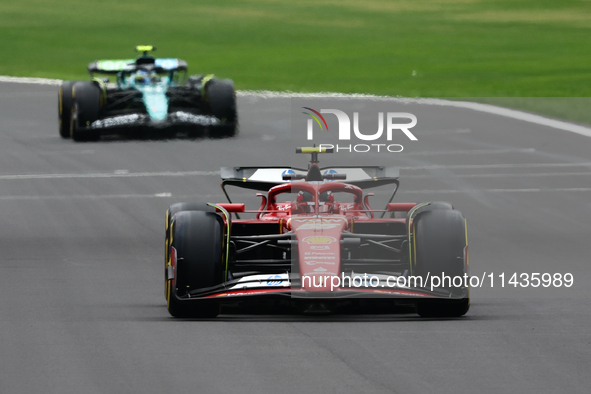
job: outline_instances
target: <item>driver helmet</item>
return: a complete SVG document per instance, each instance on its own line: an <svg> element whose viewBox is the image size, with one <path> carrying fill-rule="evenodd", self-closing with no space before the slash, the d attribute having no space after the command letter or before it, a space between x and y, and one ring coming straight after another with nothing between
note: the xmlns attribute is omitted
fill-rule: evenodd
<svg viewBox="0 0 591 394"><path fill-rule="evenodd" d="M331 191L327 191L322 193L321 193L319 197L320 202L334 203L335 199L334 200L334 195Z"/></svg>
<svg viewBox="0 0 591 394"><path fill-rule="evenodd" d="M150 74L148 71L144 70L139 70L135 73L134 77L135 83L141 85L146 85L150 83Z"/></svg>
<svg viewBox="0 0 591 394"><path fill-rule="evenodd" d="M331 191L327 191L322 193L321 193L319 197L319 202L322 203L322 207L320 208L322 212L330 213L333 211L334 207L334 202L335 200L334 195Z"/></svg>
<svg viewBox="0 0 591 394"><path fill-rule="evenodd" d="M311 193L306 191L299 191L296 198L296 200L297 210L302 213L308 213L312 210L308 203L309 202L313 201L313 198Z"/></svg>
<svg viewBox="0 0 591 394"><path fill-rule="evenodd" d="M152 72L150 76L150 80L152 83L156 83L161 82L161 78L156 72Z"/></svg>
<svg viewBox="0 0 591 394"><path fill-rule="evenodd" d="M313 201L311 193L306 191L299 191L297 195L296 202L300 203Z"/></svg>

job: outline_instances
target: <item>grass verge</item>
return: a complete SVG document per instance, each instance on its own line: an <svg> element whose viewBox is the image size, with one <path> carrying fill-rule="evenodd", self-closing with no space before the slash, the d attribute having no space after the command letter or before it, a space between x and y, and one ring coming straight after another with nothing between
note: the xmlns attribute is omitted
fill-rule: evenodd
<svg viewBox="0 0 591 394"><path fill-rule="evenodd" d="M343 0L227 0L223 2L188 0L165 2L159 0L127 1L21 0L0 3L0 75L25 76L71 79L85 78L87 62L102 58L129 58L136 44L152 44L158 46L157 56L185 58L194 73L213 73L234 79L238 89L288 90L306 92L328 91L414 97L494 97L495 103L591 123L584 110L575 110L561 100L530 100L522 97L591 97L591 2L576 0L370 0L363 1Z"/></svg>

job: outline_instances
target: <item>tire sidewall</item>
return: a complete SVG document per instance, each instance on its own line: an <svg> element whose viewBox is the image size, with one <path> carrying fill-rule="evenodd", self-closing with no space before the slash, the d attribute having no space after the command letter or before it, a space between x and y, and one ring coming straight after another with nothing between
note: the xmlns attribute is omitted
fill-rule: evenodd
<svg viewBox="0 0 591 394"><path fill-rule="evenodd" d="M191 291L215 286L221 284L224 280L223 276L225 269L223 258L223 220L217 213L200 211L181 211L174 215L171 222L171 246L176 252L176 260L173 264L174 274L174 282L169 283L168 308L169 313L175 317L215 317L219 312L219 302L215 300L205 300L182 302L176 298L185 296Z"/></svg>
<svg viewBox="0 0 591 394"><path fill-rule="evenodd" d="M176 214L183 211L198 211L215 212L215 208L211 207L206 203L195 202L191 203L177 203L170 205L166 212L165 239L164 268L165 293L165 297L168 301L169 292L168 283L168 268L170 261L170 245L172 221Z"/></svg>
<svg viewBox="0 0 591 394"><path fill-rule="evenodd" d="M72 103L72 88L75 82L76 81L63 81L59 88L58 95L58 125L60 136L65 139L70 139L70 122Z"/></svg>
<svg viewBox="0 0 591 394"><path fill-rule="evenodd" d="M88 128L91 123L99 119L100 115L102 101L100 88L94 82L82 81L78 81L73 84L72 93L72 115L70 133L73 140L78 141L84 141L97 140L100 134L98 130Z"/></svg>
<svg viewBox="0 0 591 394"><path fill-rule="evenodd" d="M429 277L437 276L462 277L468 273L465 250L467 246L467 237L465 219L458 210L445 209L433 209L424 211L416 215L413 223L414 251L412 275L420 276L425 280ZM440 299L418 300L416 304L417 313L423 317L456 317L463 316L470 308L469 288L450 286L444 286L443 289L451 293L453 299Z"/></svg>
<svg viewBox="0 0 591 394"><path fill-rule="evenodd" d="M211 113L223 123L219 126L211 127L212 137L231 137L236 134L238 127L238 116L237 111L236 96L233 82L230 80L220 80L213 77L205 86L207 99Z"/></svg>

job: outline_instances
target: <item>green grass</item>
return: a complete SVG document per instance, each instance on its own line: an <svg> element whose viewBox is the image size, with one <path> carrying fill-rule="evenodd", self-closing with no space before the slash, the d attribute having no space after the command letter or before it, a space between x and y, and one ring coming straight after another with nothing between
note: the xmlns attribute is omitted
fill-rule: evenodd
<svg viewBox="0 0 591 394"><path fill-rule="evenodd" d="M213 73L234 79L238 89L290 90L304 92L328 91L418 97L591 97L591 1L571 0L230 0L218 1L178 0L167 2L152 0L137 1L21 0L17 2L0 1L0 75L27 76L73 79L85 78L87 62L102 58L129 58L136 44L152 44L158 47L157 56L185 58L193 73Z"/></svg>

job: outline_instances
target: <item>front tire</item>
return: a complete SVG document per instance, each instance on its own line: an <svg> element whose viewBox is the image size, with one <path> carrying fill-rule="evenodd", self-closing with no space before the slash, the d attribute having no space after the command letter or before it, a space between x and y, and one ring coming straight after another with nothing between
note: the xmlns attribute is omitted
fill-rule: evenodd
<svg viewBox="0 0 591 394"><path fill-rule="evenodd" d="M72 112L70 124L70 132L71 138L75 141L95 141L99 139L100 135L99 131L95 129L91 129L90 126L93 122L99 119L101 106L101 90L94 82L80 81L73 84L72 92Z"/></svg>
<svg viewBox="0 0 591 394"><path fill-rule="evenodd" d="M195 202L197 203L178 203L170 205L166 213L165 239L164 268L165 298L167 301L169 294L168 267L170 264L170 254L171 224L174 216L181 211L198 211L215 212L216 209L204 203Z"/></svg>
<svg viewBox="0 0 591 394"><path fill-rule="evenodd" d="M70 139L70 122L72 103L72 88L75 82L76 81L63 81L59 88L58 95L58 110L59 132L60 136L64 139Z"/></svg>
<svg viewBox="0 0 591 394"><path fill-rule="evenodd" d="M222 218L214 212L192 211L181 211L174 216L171 223L171 259L174 277L169 278L168 311L173 317L184 318L214 318L220 313L220 305L217 300L181 301L177 297L182 298L192 291L215 286L223 282L224 269L223 258L223 230L224 224Z"/></svg>
<svg viewBox="0 0 591 394"><path fill-rule="evenodd" d="M467 234L464 216L458 211L451 209L436 209L419 213L413 221L415 250L412 265L412 275L421 276L425 281L429 276L448 277L463 277L467 272ZM450 286L444 286L440 288L449 292L453 298L445 299L441 298L428 300L419 300L416 304L416 312L423 317L459 317L467 313L470 305L469 287L455 287L452 282ZM444 283L450 285L449 280Z"/></svg>

